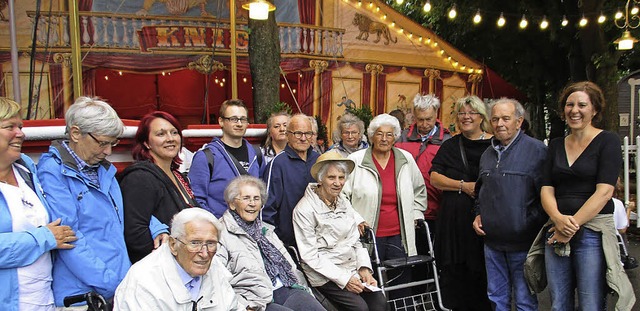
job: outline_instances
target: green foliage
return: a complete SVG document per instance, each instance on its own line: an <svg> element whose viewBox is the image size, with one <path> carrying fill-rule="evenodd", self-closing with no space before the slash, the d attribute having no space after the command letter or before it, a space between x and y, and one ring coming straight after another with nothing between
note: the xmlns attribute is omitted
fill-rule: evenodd
<svg viewBox="0 0 640 311"><path fill-rule="evenodd" d="M277 102L275 103L270 105L266 107L265 108L260 116L260 119L262 123L266 122L266 121L272 113L275 113L284 111L291 115L292 113L292 108L285 102Z"/></svg>
<svg viewBox="0 0 640 311"><path fill-rule="evenodd" d="M369 106L363 105L363 106L359 108L355 107L349 108L346 109L346 112L354 115L364 122L365 128L365 134L367 130L369 125L369 124L373 117L373 114Z"/></svg>
<svg viewBox="0 0 640 311"><path fill-rule="evenodd" d="M323 140L324 142L322 147L327 148L328 140L328 134L326 125L323 121L321 117L321 116L316 115L315 118L318 125L318 130L317 139L319 140Z"/></svg>

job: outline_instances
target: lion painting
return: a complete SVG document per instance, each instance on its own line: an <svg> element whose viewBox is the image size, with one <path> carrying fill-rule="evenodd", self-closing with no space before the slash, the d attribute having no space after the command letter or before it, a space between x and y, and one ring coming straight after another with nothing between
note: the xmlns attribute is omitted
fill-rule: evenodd
<svg viewBox="0 0 640 311"><path fill-rule="evenodd" d="M381 40L381 34L385 40L384 44L388 45L390 41L397 44L397 38L392 38L388 26L380 22L373 21L367 16L356 12L353 20L352 24L359 27L358 28L360 32L356 39L361 40L367 41L370 33L373 34L375 33L378 37L372 42L377 43Z"/></svg>

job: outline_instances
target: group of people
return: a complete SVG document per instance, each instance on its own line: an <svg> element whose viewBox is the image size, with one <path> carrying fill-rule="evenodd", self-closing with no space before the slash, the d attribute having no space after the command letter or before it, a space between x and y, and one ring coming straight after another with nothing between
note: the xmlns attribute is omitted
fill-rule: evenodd
<svg viewBox="0 0 640 311"><path fill-rule="evenodd" d="M459 99L453 107L458 134L454 136L437 119L440 102L434 95L417 95L414 100L414 122L404 131L397 118L384 113L374 117L366 130L360 119L346 113L338 123L335 145L321 155L313 147L318 127L314 119L302 114L275 113L268 120L266 145L257 149L244 138L249 121L248 110L241 100L224 101L218 119L223 134L196 152L187 176L179 171L183 141L181 126L174 116L157 110L141 118L131 151L135 162L116 176L116 167L107 160L125 127L111 106L100 99L81 97L65 112L66 138L52 143L37 165L20 151L24 140L20 105L0 97L0 213L0 276L0 306L1 310L64 310L63 298L94 291L112 302L115 310L325 310L327 303L338 310L388 310L385 296L377 287L369 252L359 239L366 226L375 231L380 259L384 260L425 253L425 243L415 231L417 221L424 219L435 236L434 251L441 277L443 305L454 310L510 310L513 303L520 310L538 310L536 293L549 286L553 310L575 310L575 289L580 310L604 310L608 287L618 292L617 310L630 310L636 300L618 256L611 198L622 163L618 135L596 128L605 104L601 90L590 81L570 84L560 96L560 107L570 133L545 145L520 130L526 113L520 102L500 98L488 107L475 95ZM311 294L310 288L328 299L322 303ZM68 310L87 310L82 302Z"/></svg>

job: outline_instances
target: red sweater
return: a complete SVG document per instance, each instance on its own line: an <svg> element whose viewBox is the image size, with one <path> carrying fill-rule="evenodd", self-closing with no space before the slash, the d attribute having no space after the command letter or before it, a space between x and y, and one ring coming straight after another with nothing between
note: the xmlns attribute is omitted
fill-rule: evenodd
<svg viewBox="0 0 640 311"><path fill-rule="evenodd" d="M400 223L398 211L398 201L396 189L395 160L393 152L392 151L386 167L383 169L376 159L372 157L381 179L382 189L381 201L376 236L381 237L386 237L400 234Z"/></svg>

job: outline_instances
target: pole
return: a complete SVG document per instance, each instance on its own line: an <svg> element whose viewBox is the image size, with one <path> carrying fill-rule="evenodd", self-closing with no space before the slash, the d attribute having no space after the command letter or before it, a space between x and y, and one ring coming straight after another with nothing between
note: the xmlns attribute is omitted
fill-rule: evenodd
<svg viewBox="0 0 640 311"><path fill-rule="evenodd" d="M231 47L230 46L231 53L231 94L233 99L238 99L237 82L237 67L236 44L237 39L236 34L236 0L230 0L229 10L230 12L230 17Z"/></svg>
<svg viewBox="0 0 640 311"><path fill-rule="evenodd" d="M10 39L11 47L10 52L12 68L13 88L13 95L14 99L17 103L21 103L21 94L20 79L19 74L20 72L18 58L18 49L16 35L16 26L14 4L14 0L9 0L8 3L9 12L10 28Z"/></svg>
<svg viewBox="0 0 640 311"><path fill-rule="evenodd" d="M77 0L68 0L69 12L69 26L71 49L71 60L73 80L73 84L74 98L83 95L82 86L82 65L81 54L80 31L79 17Z"/></svg>

